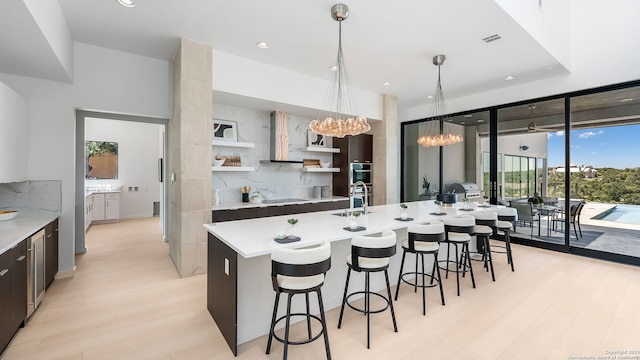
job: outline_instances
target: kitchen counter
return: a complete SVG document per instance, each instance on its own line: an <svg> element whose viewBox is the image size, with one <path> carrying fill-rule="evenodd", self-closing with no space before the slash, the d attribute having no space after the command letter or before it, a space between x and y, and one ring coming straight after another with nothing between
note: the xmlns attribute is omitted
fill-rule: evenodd
<svg viewBox="0 0 640 360"><path fill-rule="evenodd" d="M85 190L85 198L91 195L98 194L118 193L121 193L121 190L119 189L115 190Z"/></svg>
<svg viewBox="0 0 640 360"><path fill-rule="evenodd" d="M256 204L248 202L238 202L219 204L213 206L212 210L228 210L259 207L278 206L286 205L305 204L324 202L328 202L344 200L349 200L349 197L333 196L332 197L314 198L299 198L295 200L282 202L272 203L262 203Z"/></svg>
<svg viewBox="0 0 640 360"><path fill-rule="evenodd" d="M430 215L438 208L433 201L408 202L407 216L413 220L405 221L396 220L402 212L399 204L369 206L369 215L361 215L357 222L367 230L355 232L344 230L350 219L338 215L345 210L334 210L204 224L208 234L207 307L234 353L237 354L237 345L268 333L274 294L270 277L271 266L270 255L273 250L280 247L297 248L316 245L324 241L331 242L332 266L326 277L322 292L326 311L340 305L347 271L345 260L350 250L350 241L353 236L376 234L386 230L394 230L397 235L397 254L390 259L389 278L397 281L402 251L401 242L407 235L407 227L412 224L421 223L434 219L442 219L442 216ZM280 230L300 237L301 241L285 244L275 243L274 238ZM382 278L371 278L371 291L377 291L386 287ZM448 216L465 213L453 207L444 209ZM292 228L286 221L292 217L298 218L298 223ZM409 257L405 266L409 268L415 265L414 258ZM427 269L432 267L432 260L425 259ZM470 250L475 251L475 245L473 241ZM299 307L291 312L302 312Z"/></svg>
<svg viewBox="0 0 640 360"><path fill-rule="evenodd" d="M0 221L0 255L42 228L46 225L60 216L60 213L56 211L49 211L26 208L10 207L1 210L16 210L20 213L14 219L5 221Z"/></svg>

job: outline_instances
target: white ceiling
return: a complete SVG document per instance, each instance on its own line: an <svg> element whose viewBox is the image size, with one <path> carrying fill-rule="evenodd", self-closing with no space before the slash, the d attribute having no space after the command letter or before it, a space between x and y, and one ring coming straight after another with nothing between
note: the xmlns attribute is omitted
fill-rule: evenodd
<svg viewBox="0 0 640 360"><path fill-rule="evenodd" d="M434 92L438 69L431 62L434 55L446 53L448 60L442 69L443 87L446 99L567 73L566 69L492 0L393 0L346 0L351 15L343 24L343 49L352 85L372 92L392 94L398 97L401 106L416 106L427 102L426 97ZM330 18L330 8L337 0L136 0L137 7L129 9L118 5L116 0L59 0L74 41L82 42L169 61L181 37L209 44L216 50L329 80L329 68L335 60L337 49L338 23ZM0 72L35 76L57 80L57 76L40 74L49 60L44 56L41 65L26 67L42 49L43 36L36 31L13 31L0 24L0 47L3 53L15 54L12 61L0 60ZM33 24L26 11L1 12L0 20L12 19L14 24ZM486 45L481 39L493 34L500 34L501 40ZM267 41L271 46L264 51L256 46L257 41ZM517 78L511 82L503 80L509 74ZM382 86L383 81L391 81L391 86Z"/></svg>

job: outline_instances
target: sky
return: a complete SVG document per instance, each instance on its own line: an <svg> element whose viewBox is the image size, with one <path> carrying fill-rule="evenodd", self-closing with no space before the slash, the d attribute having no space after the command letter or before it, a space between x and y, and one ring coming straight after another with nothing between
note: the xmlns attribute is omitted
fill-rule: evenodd
<svg viewBox="0 0 640 360"><path fill-rule="evenodd" d="M571 131L571 156L570 163L576 165L592 166L596 168L609 167L621 169L640 167L640 124L621 126L577 130ZM564 152L565 132L548 133L548 167L564 166Z"/></svg>

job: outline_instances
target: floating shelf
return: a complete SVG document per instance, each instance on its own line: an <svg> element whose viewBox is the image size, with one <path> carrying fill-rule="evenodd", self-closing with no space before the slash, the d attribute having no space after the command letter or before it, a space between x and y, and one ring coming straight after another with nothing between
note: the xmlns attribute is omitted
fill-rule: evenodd
<svg viewBox="0 0 640 360"><path fill-rule="evenodd" d="M239 166L241 167L233 166L212 166L212 171L229 172L250 172L255 171L255 168L253 167Z"/></svg>
<svg viewBox="0 0 640 360"><path fill-rule="evenodd" d="M306 151L311 152L319 152L336 153L340 153L340 149L338 148L334 148L314 147L306 147Z"/></svg>
<svg viewBox="0 0 640 360"><path fill-rule="evenodd" d="M237 142L227 141L213 140L212 143L213 146L229 147L248 148L254 148L255 144L254 143L244 142Z"/></svg>
<svg viewBox="0 0 640 360"><path fill-rule="evenodd" d="M302 170L302 172L340 172L340 168L323 168L307 167L303 167Z"/></svg>

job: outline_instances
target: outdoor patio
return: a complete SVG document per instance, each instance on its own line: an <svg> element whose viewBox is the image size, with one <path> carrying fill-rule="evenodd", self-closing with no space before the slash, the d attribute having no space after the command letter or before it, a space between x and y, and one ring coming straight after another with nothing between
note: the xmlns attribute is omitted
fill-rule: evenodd
<svg viewBox="0 0 640 360"><path fill-rule="evenodd" d="M582 237L577 241L572 224L569 226L570 236L570 242L572 246L618 254L640 257L640 225L592 219L597 215L610 209L615 205L596 203L587 203L584 207L580 216L580 221L582 233ZM549 224L550 217L543 215L540 218L540 230L538 226L538 221L534 222L533 231L533 240L564 245L564 230L557 221L555 229L553 223ZM517 237L526 238L531 238L531 227L527 224L523 224L519 222L516 228Z"/></svg>

